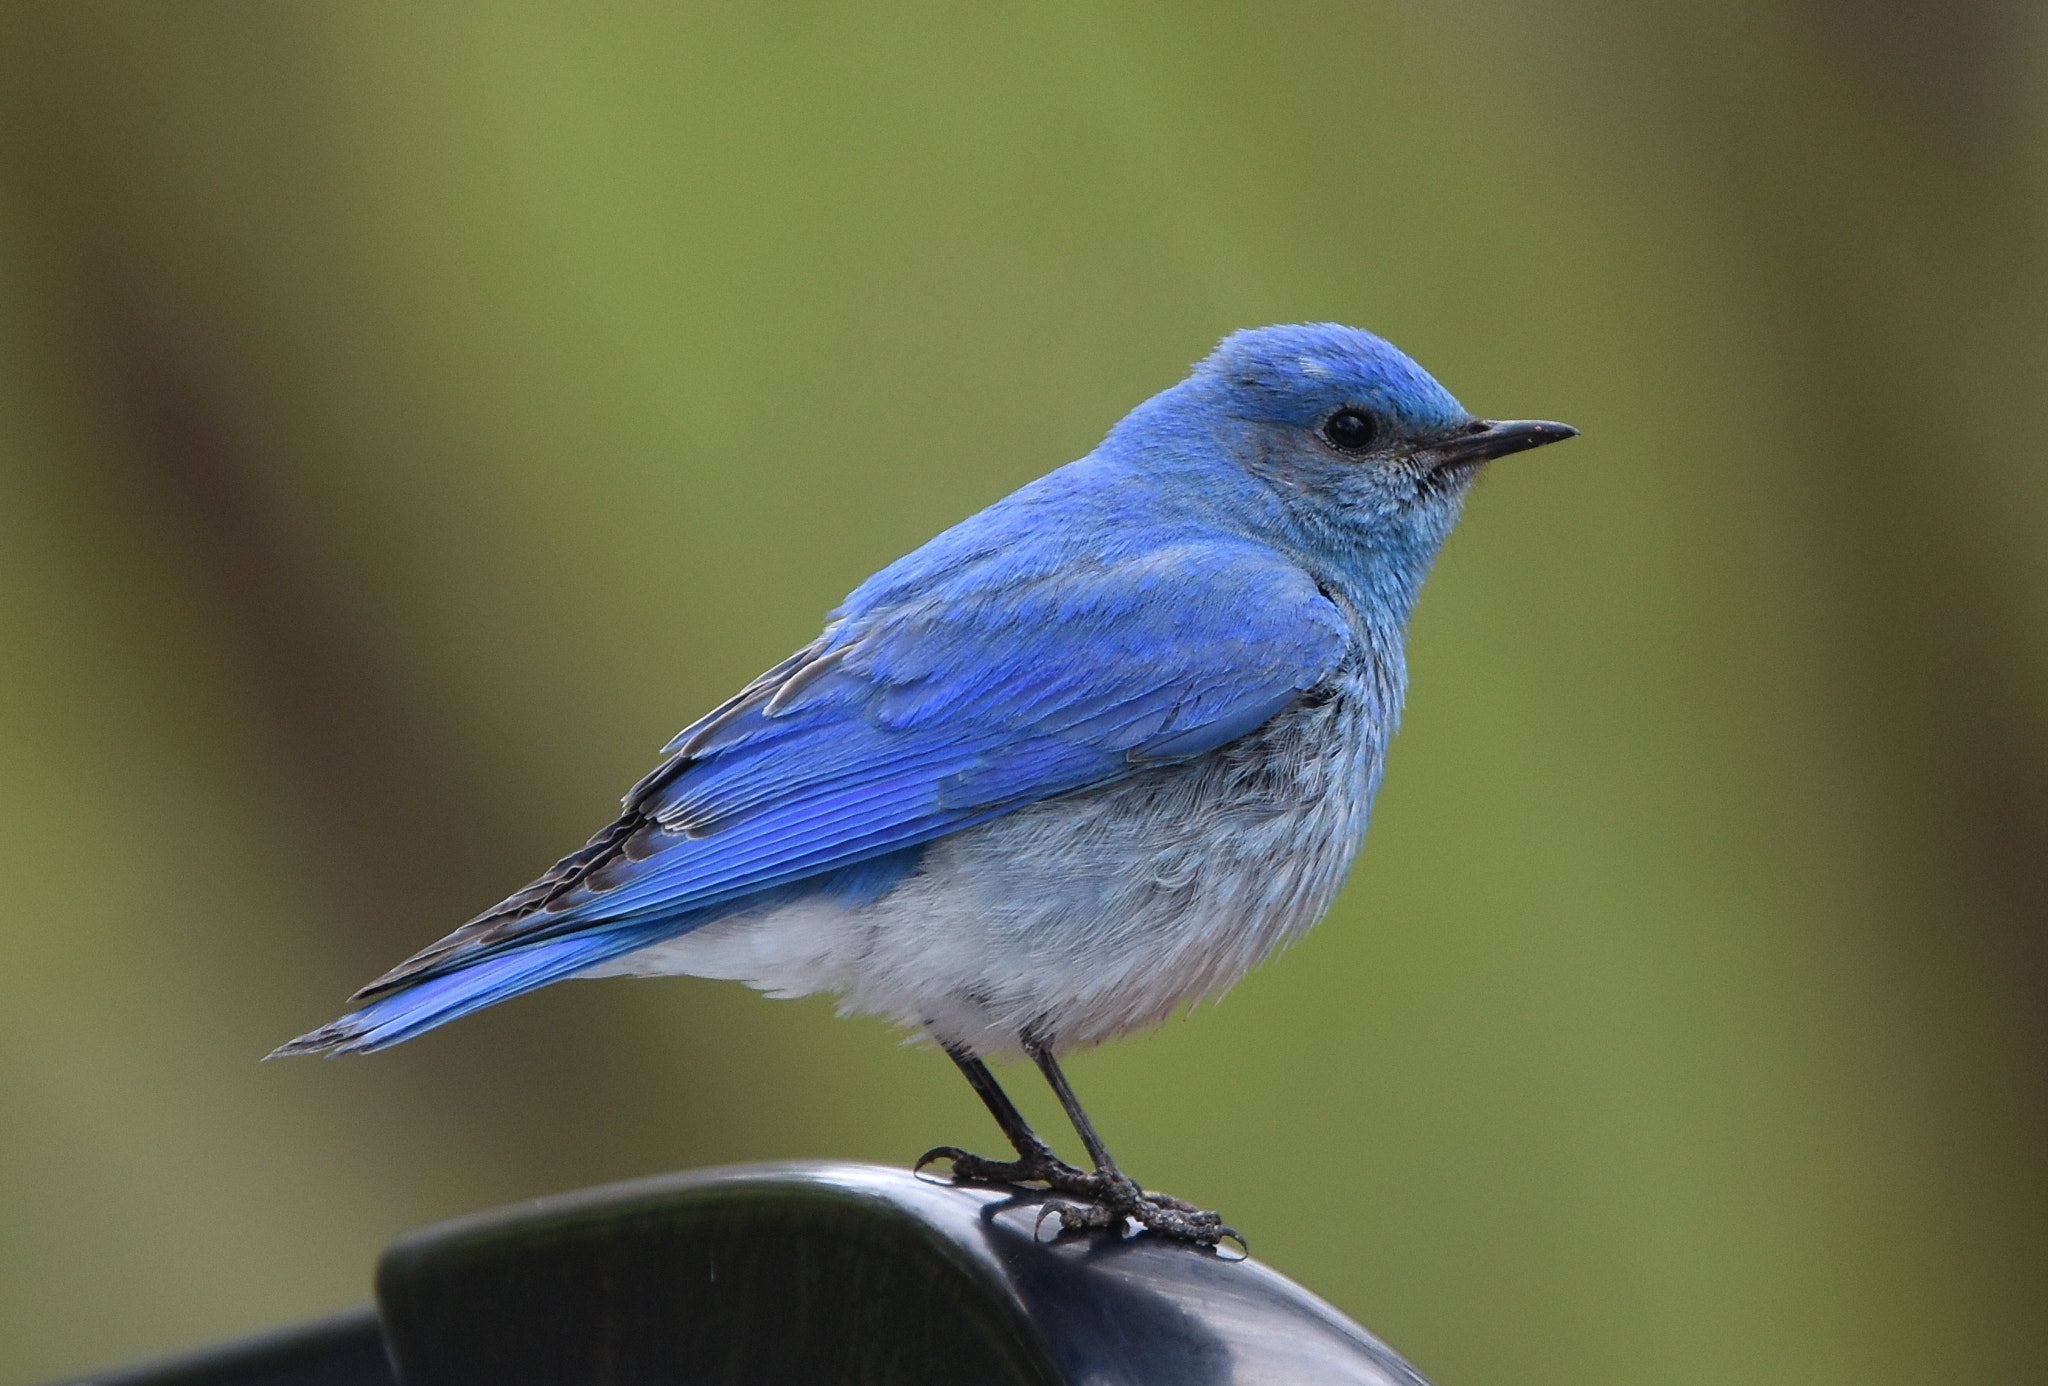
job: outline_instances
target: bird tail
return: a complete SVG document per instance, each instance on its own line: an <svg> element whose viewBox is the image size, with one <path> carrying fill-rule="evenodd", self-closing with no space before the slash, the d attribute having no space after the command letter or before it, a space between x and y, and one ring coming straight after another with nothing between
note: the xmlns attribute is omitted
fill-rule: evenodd
<svg viewBox="0 0 2048 1386"><path fill-rule="evenodd" d="M265 1059L309 1054L333 1055L373 1051L394 1045L479 1009L570 976L646 945L650 940L642 930L616 929L570 935L489 953L464 966L434 974L385 995L277 1048Z"/></svg>

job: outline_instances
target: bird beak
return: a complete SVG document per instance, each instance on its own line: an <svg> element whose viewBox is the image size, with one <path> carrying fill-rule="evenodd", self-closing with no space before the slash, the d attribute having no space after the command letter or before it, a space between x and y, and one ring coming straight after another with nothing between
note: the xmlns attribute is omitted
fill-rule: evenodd
<svg viewBox="0 0 2048 1386"><path fill-rule="evenodd" d="M1433 469L1478 464L1510 454L1531 449L1578 435L1579 430L1564 423L1530 420L1490 421L1478 420L1467 426L1467 431L1426 451Z"/></svg>

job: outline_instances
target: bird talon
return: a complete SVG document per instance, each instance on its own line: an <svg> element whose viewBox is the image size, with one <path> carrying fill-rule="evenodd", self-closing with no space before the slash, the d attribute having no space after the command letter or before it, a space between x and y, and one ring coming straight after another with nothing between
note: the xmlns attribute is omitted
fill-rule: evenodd
<svg viewBox="0 0 2048 1386"><path fill-rule="evenodd" d="M1075 1203L1062 1200L1051 1200L1041 1206L1033 1228L1034 1240L1045 1240L1040 1236L1044 1222L1050 1217L1057 1216L1060 1230L1052 1240L1057 1241L1059 1236L1071 1231L1075 1232L1113 1228L1123 1221L1124 1213L1115 1207L1094 1203Z"/></svg>
<svg viewBox="0 0 2048 1386"><path fill-rule="evenodd" d="M948 1146L939 1146L925 1152L912 1166L912 1175L930 1183L939 1183L938 1179L925 1179L923 1172L929 1165L942 1160L955 1164L954 1178L958 1177L957 1168L958 1162L964 1158L972 1158L968 1153L958 1147Z"/></svg>
<svg viewBox="0 0 2048 1386"><path fill-rule="evenodd" d="M1223 1223L1216 1212L1196 1208L1179 1199L1165 1200L1150 1194L1127 1211L1150 1232L1214 1249L1225 1239L1235 1240L1242 1249L1243 1255L1231 1259L1245 1259L1249 1254L1248 1242L1234 1229Z"/></svg>
<svg viewBox="0 0 2048 1386"><path fill-rule="evenodd" d="M1104 1177L1101 1172L1085 1172L1060 1160L1047 1147L1033 1148L1016 1160L1000 1161L977 1155L954 1146L939 1146L925 1153L913 1167L914 1175L938 1160L950 1161L952 1180L1020 1187L1027 1184L1043 1184L1052 1192L1072 1194L1083 1199L1095 1199L1103 1194Z"/></svg>
<svg viewBox="0 0 2048 1386"><path fill-rule="evenodd" d="M949 1145L928 1150L913 1166L913 1174L932 1183L948 1182L923 1175L928 1166L943 1160L951 1164L950 1183L987 1183L1019 1188L1027 1184L1042 1185L1053 1196L1041 1204L1033 1226L1033 1239L1042 1240L1045 1221L1057 1217L1060 1230L1051 1240L1072 1231L1119 1229L1130 1219L1158 1235L1214 1249L1224 1239L1236 1240L1246 1257L1250 1249L1242 1236L1222 1222L1219 1214L1172 1196L1145 1189L1113 1166L1085 1171L1061 1161L1047 1149L1034 1149L1015 1161L995 1161Z"/></svg>

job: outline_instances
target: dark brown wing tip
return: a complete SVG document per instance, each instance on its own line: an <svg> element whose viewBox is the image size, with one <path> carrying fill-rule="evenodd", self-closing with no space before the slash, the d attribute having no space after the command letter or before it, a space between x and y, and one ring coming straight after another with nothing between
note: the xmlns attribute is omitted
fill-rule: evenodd
<svg viewBox="0 0 2048 1386"><path fill-rule="evenodd" d="M281 1045L264 1056L262 1063L281 1058L317 1055L331 1058L340 1052L350 1037L333 1022Z"/></svg>

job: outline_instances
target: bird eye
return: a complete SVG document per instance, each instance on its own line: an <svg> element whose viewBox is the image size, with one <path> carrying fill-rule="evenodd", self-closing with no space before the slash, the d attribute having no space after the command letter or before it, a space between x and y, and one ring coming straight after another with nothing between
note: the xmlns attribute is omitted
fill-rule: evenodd
<svg viewBox="0 0 2048 1386"><path fill-rule="evenodd" d="M1323 425L1322 434L1329 443L1340 450L1351 453L1362 453L1371 448L1379 433L1378 421L1371 415L1355 408L1345 408L1334 413Z"/></svg>

